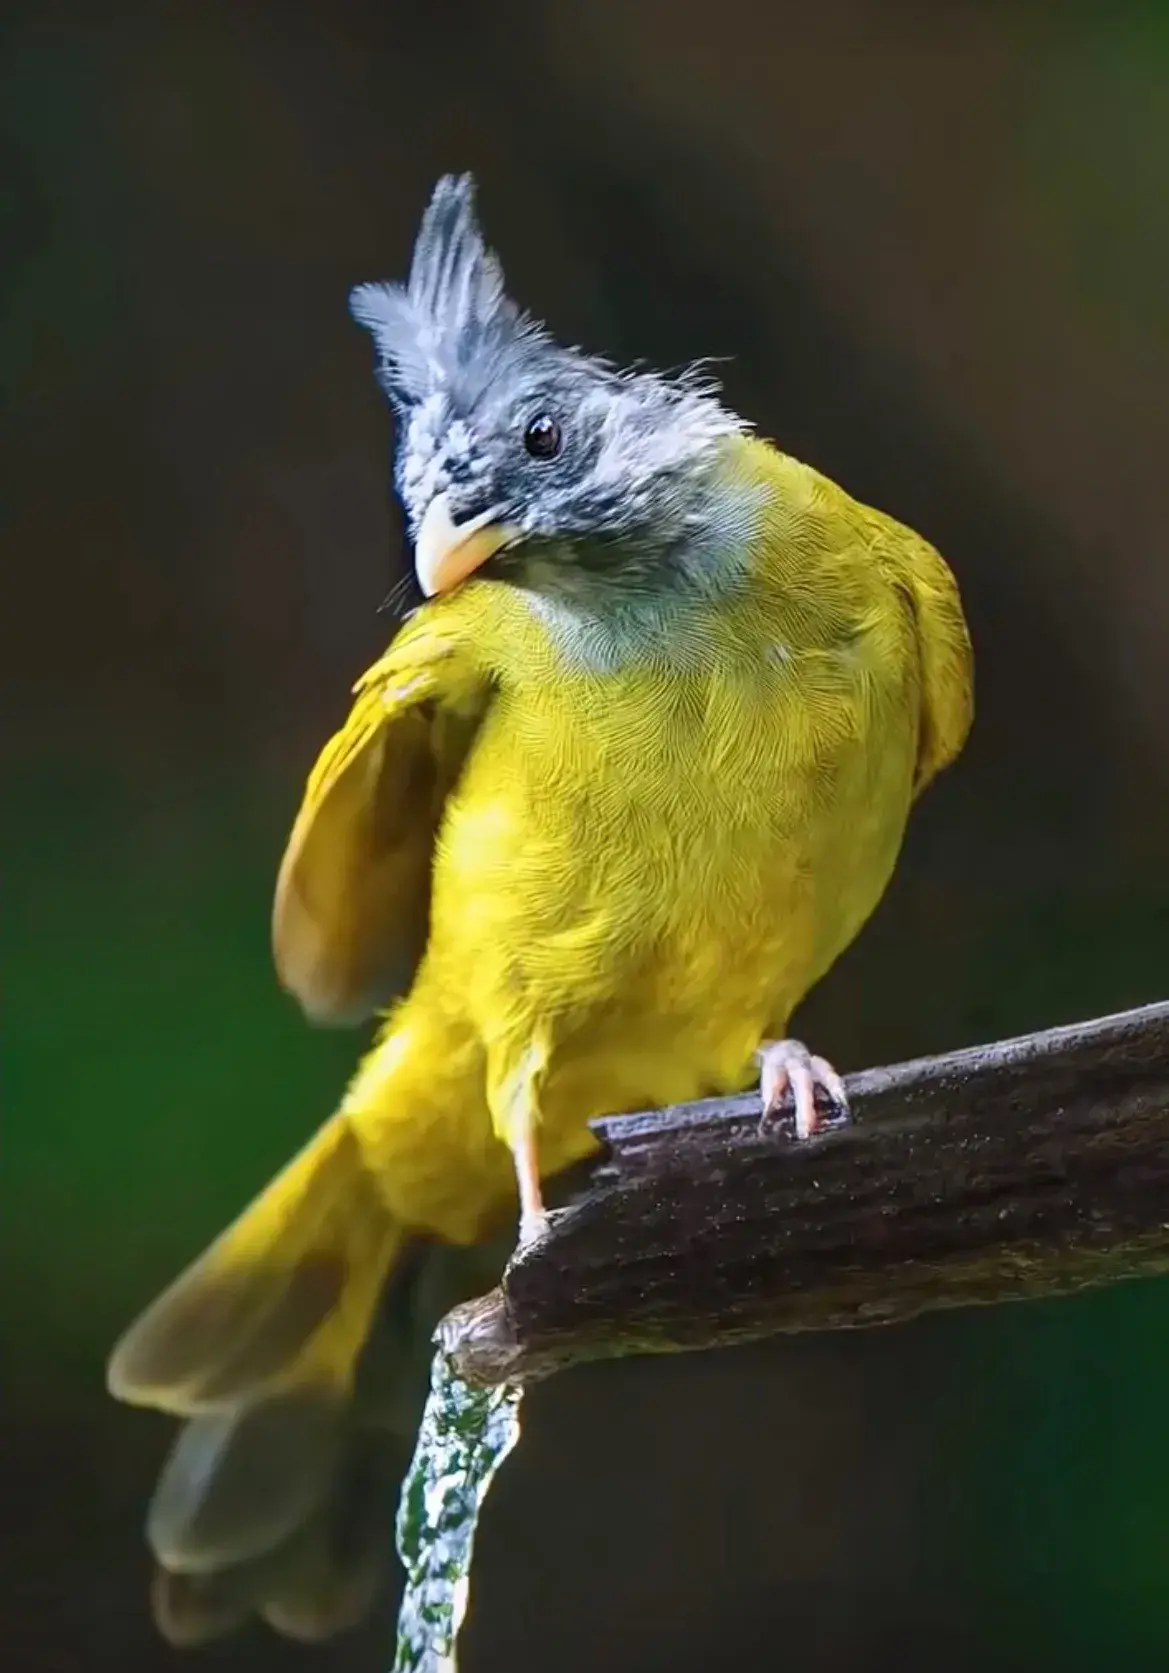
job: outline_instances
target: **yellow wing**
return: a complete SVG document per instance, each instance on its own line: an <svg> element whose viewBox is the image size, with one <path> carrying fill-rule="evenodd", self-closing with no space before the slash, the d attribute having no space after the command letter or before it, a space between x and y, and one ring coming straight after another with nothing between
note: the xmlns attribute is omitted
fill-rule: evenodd
<svg viewBox="0 0 1169 1673"><path fill-rule="evenodd" d="M919 728L914 797L961 752L973 719L973 654L957 582L935 547L901 522L852 498L840 486L811 467L754 438L740 438L727 445L734 471L744 483L763 488L770 524L767 539L768 582L814 635L823 630L830 638L850 611L871 617L874 606L867 579L874 565L882 581L876 616L886 613L890 586L909 619L917 646L920 700Z"/></svg>
<svg viewBox="0 0 1169 1673"><path fill-rule="evenodd" d="M914 534L899 563L896 584L916 624L921 680L921 705L917 766L914 784L915 798L942 769L958 757L973 721L973 653L957 583L941 555L927 542Z"/></svg>
<svg viewBox="0 0 1169 1673"><path fill-rule="evenodd" d="M426 606L410 620L381 660L358 681L350 717L323 750L311 774L279 871L273 914L273 947L278 977L315 1021L359 1022L407 989L427 941L433 845L446 799L490 701L490 686L468 652L466 636L446 632L441 606Z"/></svg>

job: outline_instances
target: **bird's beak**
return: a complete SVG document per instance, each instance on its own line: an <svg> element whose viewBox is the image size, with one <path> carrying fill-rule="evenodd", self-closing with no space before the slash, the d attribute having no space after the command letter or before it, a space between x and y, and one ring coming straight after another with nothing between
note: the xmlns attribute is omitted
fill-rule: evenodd
<svg viewBox="0 0 1169 1673"><path fill-rule="evenodd" d="M457 525L452 519L448 494L442 493L432 500L421 521L415 544L415 569L421 589L428 597L451 590L503 547L519 537L520 530L498 521L500 507L494 507Z"/></svg>

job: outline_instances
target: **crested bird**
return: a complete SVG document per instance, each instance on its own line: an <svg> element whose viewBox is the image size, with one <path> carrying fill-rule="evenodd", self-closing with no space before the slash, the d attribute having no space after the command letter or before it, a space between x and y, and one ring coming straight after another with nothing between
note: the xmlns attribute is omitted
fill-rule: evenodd
<svg viewBox="0 0 1169 1673"><path fill-rule="evenodd" d="M127 1331L109 1362L111 1392L186 1421L150 1511L158 1617L173 1638L208 1636L256 1610L283 1631L313 1637L355 1618L369 1601L369 1548L351 1530L376 1481L388 1420L361 1418L363 1375L392 1299L416 1284L420 1250L475 1249L518 1209L521 1242L541 1234L545 1181L593 1155L592 1118L760 1086L763 1118L791 1118L802 1141L847 1105L836 1071L787 1034L792 1010L855 937L887 888L915 798L960 751L972 719L972 653L956 582L928 541L754 434L705 375L627 371L559 342L514 303L477 223L471 177L441 179L421 223L407 281L358 285L350 311L373 338L377 379L395 414L395 474L424 600L356 687L350 714L313 767L279 872L272 925L276 972L313 1020L381 1023L335 1114L257 1200ZM391 1349L383 1391L404 1375L405 1352Z"/></svg>

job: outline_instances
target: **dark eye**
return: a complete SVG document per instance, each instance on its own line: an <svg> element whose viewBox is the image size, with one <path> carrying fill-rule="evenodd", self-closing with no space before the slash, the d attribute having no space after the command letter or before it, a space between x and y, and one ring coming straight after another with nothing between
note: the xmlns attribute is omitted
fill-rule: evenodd
<svg viewBox="0 0 1169 1673"><path fill-rule="evenodd" d="M553 458L560 452L562 437L560 425L550 414L542 413L531 419L524 432L524 445L528 453L535 459L546 460Z"/></svg>

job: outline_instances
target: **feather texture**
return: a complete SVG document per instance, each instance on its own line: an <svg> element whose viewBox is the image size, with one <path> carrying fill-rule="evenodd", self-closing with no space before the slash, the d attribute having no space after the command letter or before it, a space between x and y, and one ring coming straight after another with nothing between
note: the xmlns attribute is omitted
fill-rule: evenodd
<svg viewBox="0 0 1169 1673"><path fill-rule="evenodd" d="M362 746L380 704L388 757L395 747L432 756L444 727L459 726L459 775L449 775L440 818L426 797L400 805L419 847L434 844L426 951L408 996L394 1009L345 1104L396 1220L465 1242L512 1192L506 1141L517 1084L535 1088L544 1168L559 1168L589 1150L589 1118L748 1086L760 1040L783 1034L793 1008L855 936L889 881L914 795L961 747L971 716L971 655L956 588L941 558L916 535L765 444L740 437L724 443L718 471L735 504L750 506L746 571L724 598L694 597L607 658L597 656L595 621L575 636L524 589L477 579L418 611L364 682L342 739ZM354 913L345 904L313 932L336 966L367 964L363 938L382 945L384 912ZM333 760L346 760L346 742L333 743L306 796L307 854ZM399 729L404 702L426 715L417 735Z"/></svg>
<svg viewBox="0 0 1169 1673"><path fill-rule="evenodd" d="M379 376L387 393L399 404L418 403L435 390L471 375L481 388L498 375L502 355L527 343L548 342L547 334L524 314L506 294L502 266L482 238L474 212L474 184L470 175L443 177L435 188L418 232L408 283L368 283L353 288L349 308L355 320L371 332L377 352Z"/></svg>

